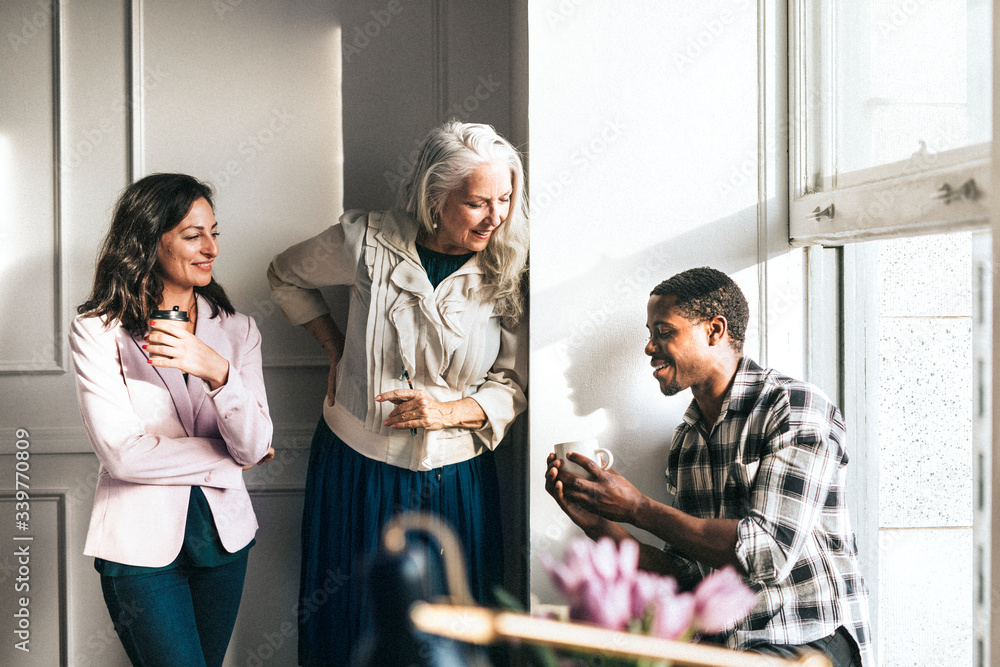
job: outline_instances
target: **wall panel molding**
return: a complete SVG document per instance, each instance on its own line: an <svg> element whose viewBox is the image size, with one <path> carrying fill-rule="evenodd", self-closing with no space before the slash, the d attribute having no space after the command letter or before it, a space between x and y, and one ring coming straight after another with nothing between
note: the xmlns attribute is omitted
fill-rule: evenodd
<svg viewBox="0 0 1000 667"><path fill-rule="evenodd" d="M21 598L27 599L29 654L15 648L15 643L22 639L13 634L0 647L0 664L24 664L23 656L31 656L31 664L49 664L68 665L68 609L66 496L64 492L37 492L30 489L29 530L22 532L15 531L14 517L18 501L13 490L0 491L0 506L4 517L11 516L7 524L12 532L7 554L2 561L3 571L10 574L0 594L4 602L2 608L12 616L21 608Z"/></svg>
<svg viewBox="0 0 1000 667"><path fill-rule="evenodd" d="M311 355L307 356L303 355L290 355L275 359L265 359L262 364L262 368L275 369L304 368L329 368L329 359L325 356Z"/></svg>
<svg viewBox="0 0 1000 667"><path fill-rule="evenodd" d="M62 168L62 107L63 103L62 88L62 50L60 0L51 0L52 14L53 76L53 203L53 262L55 274L53 278L54 293L53 298L53 348L58 372L65 372L68 368L68 353L63 326L64 311L63 304L64 287L63 248L62 191L63 187Z"/></svg>
<svg viewBox="0 0 1000 667"><path fill-rule="evenodd" d="M86 430L82 426L50 427L30 427L32 454L93 454ZM309 450L315 424L303 425L279 426L275 428L273 441L278 447L296 450ZM7 451L2 453L12 453Z"/></svg>
<svg viewBox="0 0 1000 667"><path fill-rule="evenodd" d="M435 88L434 92L438 105L439 123L448 119L450 102L449 91L448 40L450 25L450 19L448 11L448 0L434 0L433 6L434 36L434 44L433 48L434 56Z"/></svg>
<svg viewBox="0 0 1000 667"><path fill-rule="evenodd" d="M7 117L6 132L0 139L0 236L5 247L16 251L5 257L0 254L0 270L5 288L0 304L5 320L0 326L0 374L64 373L68 365L63 318L62 215L61 204L62 180L61 149L62 128L61 21L59 0L52 0L48 4L33 2L6 3L0 13L1 23L13 29L6 38L5 66L16 68L19 76L5 77L0 97L12 101L0 106L0 113ZM23 222L36 220L41 214L41 207L46 207L51 218L50 239ZM35 167L36 149L50 146L50 166L42 169ZM51 276L51 283L29 279L35 275ZM48 127L43 130L46 120L40 112L43 108L49 110Z"/></svg>
<svg viewBox="0 0 1000 667"><path fill-rule="evenodd" d="M144 89L143 73L144 69L143 30L143 0L131 0L126 16L125 36L128 54L126 75L127 93L126 106L127 114L128 169L132 183L145 175L144 144L144 131L145 125L143 121Z"/></svg>

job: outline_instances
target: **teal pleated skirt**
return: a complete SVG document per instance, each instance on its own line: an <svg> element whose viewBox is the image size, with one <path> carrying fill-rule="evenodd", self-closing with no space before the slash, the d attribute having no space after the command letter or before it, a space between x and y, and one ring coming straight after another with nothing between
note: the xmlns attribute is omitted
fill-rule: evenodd
<svg viewBox="0 0 1000 667"><path fill-rule="evenodd" d="M498 484L491 450L468 461L428 471L413 471L364 457L339 439L321 418L313 438L308 469L302 528L302 560L298 616L299 632L298 646L299 664L305 667L324 665L347 665L353 650L371 626L364 570L377 550L384 525L395 515L408 510L422 510L439 516L454 530L464 548L471 594L482 604L494 605L492 591L503 583L503 555Z"/></svg>

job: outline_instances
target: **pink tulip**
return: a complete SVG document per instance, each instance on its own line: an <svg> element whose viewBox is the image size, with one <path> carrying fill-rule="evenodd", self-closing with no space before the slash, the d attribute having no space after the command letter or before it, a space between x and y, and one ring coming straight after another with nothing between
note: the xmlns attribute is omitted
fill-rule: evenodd
<svg viewBox="0 0 1000 667"><path fill-rule="evenodd" d="M650 634L671 640L680 638L691 626L694 619L696 602L694 596L690 593L681 593L670 597L662 596L656 601Z"/></svg>
<svg viewBox="0 0 1000 667"><path fill-rule="evenodd" d="M689 593L678 594L676 581L671 577L664 577L645 572L639 572L633 584L632 593L632 612L634 616L640 618L649 611L652 615L651 634L670 639L680 637L690 627L694 613L694 597Z"/></svg>
<svg viewBox="0 0 1000 667"><path fill-rule="evenodd" d="M695 609L694 625L698 631L709 633L718 633L732 628L744 618L753 608L756 602L756 594L746 586L742 578L732 566L726 566L704 578L694 590Z"/></svg>
<svg viewBox="0 0 1000 667"><path fill-rule="evenodd" d="M571 569L577 572L581 579L587 579L597 575L594 565L592 552L596 545L587 538L580 538L570 542L564 555L564 564Z"/></svg>
<svg viewBox="0 0 1000 667"><path fill-rule="evenodd" d="M587 578L587 573L579 567L571 567L568 563L564 564L553 561L547 554L541 554L540 560L543 567L549 574L556 589L565 597L571 601L578 597L578 592L581 585Z"/></svg>
<svg viewBox="0 0 1000 667"><path fill-rule="evenodd" d="M631 615L631 582L623 581L606 582L598 579L585 583L582 587L581 603L577 608L570 607L571 619L588 621L609 629L620 630L625 627Z"/></svg>
<svg viewBox="0 0 1000 667"><path fill-rule="evenodd" d="M591 558L590 553L596 546L594 542L586 538L576 538L568 543L564 557L566 561L590 562Z"/></svg>
<svg viewBox="0 0 1000 667"><path fill-rule="evenodd" d="M638 572L633 582L632 595L632 613L634 617L640 618L654 606L654 602L661 593L662 589L666 588L668 593L672 595L676 593L676 582L671 578L661 577L644 571Z"/></svg>
<svg viewBox="0 0 1000 667"><path fill-rule="evenodd" d="M541 564L550 574L557 589L570 600L579 597L580 588L584 582L596 579L608 583L616 582L620 580L631 581L636 576L639 554L638 544L631 540L623 542L620 548L611 538L603 538L595 543L583 537L570 542L567 546L562 564L555 562L545 554L540 555Z"/></svg>
<svg viewBox="0 0 1000 667"><path fill-rule="evenodd" d="M619 557L617 544L611 538L605 537L601 537L591 549L590 553L592 565L595 572L600 578L607 582L612 582L618 580L619 568Z"/></svg>
<svg viewBox="0 0 1000 667"><path fill-rule="evenodd" d="M541 563L551 576L555 586L566 598L572 602L580 598L580 589L583 583L596 577L591 552L593 543L589 539L582 538L570 542L567 546L562 563L554 562L546 553L540 556Z"/></svg>
<svg viewBox="0 0 1000 667"><path fill-rule="evenodd" d="M590 622L611 629L621 630L628 626L630 619L642 619L647 613L651 614L650 634L675 640L691 630L700 598L690 593L678 593L676 579L638 571L639 545L631 539L617 544L608 537L595 542L582 538L568 543L562 564L556 563L545 555L541 557L542 566L551 574L554 585L570 602L570 617L575 620ZM703 585L706 594L719 589L718 595L728 591L728 579L718 581L710 576ZM743 587L743 592L750 594L752 603L753 594ZM716 595L708 595L706 599L716 600Z"/></svg>
<svg viewBox="0 0 1000 667"><path fill-rule="evenodd" d="M622 577L630 580L634 578L638 571L638 565L640 554L640 548L638 543L634 540L625 540L619 544L619 572Z"/></svg>

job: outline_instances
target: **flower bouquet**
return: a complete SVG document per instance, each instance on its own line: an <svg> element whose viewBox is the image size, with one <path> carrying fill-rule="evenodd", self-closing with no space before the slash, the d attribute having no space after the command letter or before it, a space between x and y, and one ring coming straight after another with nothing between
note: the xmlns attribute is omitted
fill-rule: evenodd
<svg viewBox="0 0 1000 667"><path fill-rule="evenodd" d="M709 575L691 592L680 592L675 579L638 570L639 546L635 541L625 540L619 545L607 537L595 542L585 538L579 538L569 543L561 563L544 556L541 563L549 573L557 590L569 601L570 620L598 625L604 628L686 642L701 633L714 634L730 629L746 616L755 604L756 597L733 567L728 566ZM637 661L592 654L573 654L569 660L558 660L559 665L599 664L607 667L621 665L667 665L664 661Z"/></svg>

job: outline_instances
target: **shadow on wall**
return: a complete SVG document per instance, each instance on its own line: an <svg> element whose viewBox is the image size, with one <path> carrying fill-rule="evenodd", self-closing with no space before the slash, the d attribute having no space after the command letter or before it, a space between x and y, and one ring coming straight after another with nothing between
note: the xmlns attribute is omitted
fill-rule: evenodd
<svg viewBox="0 0 1000 667"><path fill-rule="evenodd" d="M532 350L553 346L564 351L566 391L576 417L587 417L602 412L605 425L594 436L617 454L614 468L654 498L667 499L663 479L666 447L692 396L687 392L668 398L661 395L643 350L646 342L646 304L650 290L662 280L691 267L710 266L732 275L756 265L757 221L756 207L750 207L624 257L608 259L556 287L532 294ZM751 301L751 317L755 316L755 294L747 294ZM542 443L537 446L548 450L552 443Z"/></svg>
<svg viewBox="0 0 1000 667"><path fill-rule="evenodd" d="M631 303L622 304L622 298L641 293L647 295L656 284L683 270L703 266L710 266L731 275L756 265L757 247L757 207L745 208L729 216L702 225L628 256L604 261L593 267L582 277L539 292L532 292L532 311L537 312L558 312L565 316L567 305L581 307L580 314L566 326L533 330L532 348L537 349L556 342L565 331L586 323L603 324L602 314L617 310L623 306L631 311ZM643 314L642 327L645 323L645 298L641 303ZM646 223L635 221L627 224L637 225ZM665 225L670 223L663 221L653 225Z"/></svg>

